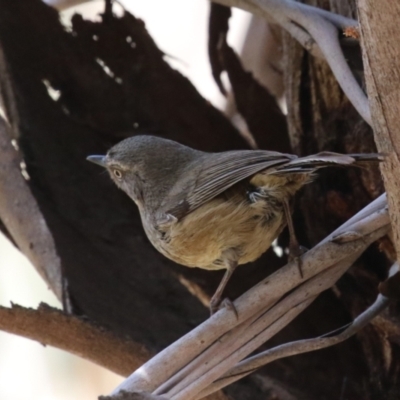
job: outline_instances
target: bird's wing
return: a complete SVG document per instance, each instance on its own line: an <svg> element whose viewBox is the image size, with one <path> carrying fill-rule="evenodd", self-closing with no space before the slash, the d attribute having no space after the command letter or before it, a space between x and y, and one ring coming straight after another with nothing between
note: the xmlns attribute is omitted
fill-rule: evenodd
<svg viewBox="0 0 400 400"><path fill-rule="evenodd" d="M239 151L232 151L221 153L208 154L189 165L186 173L172 189L169 194L168 199L161 207L164 215L171 215L179 220L194 210L223 192L235 184L261 171L281 165L297 158L296 156L274 152L258 150L243 150Z"/></svg>
<svg viewBox="0 0 400 400"><path fill-rule="evenodd" d="M333 166L345 166L354 165L359 166L366 162L370 163L373 162L379 162L384 160L384 155L376 153L360 154L343 154L331 152L321 152L317 154L294 159L289 162L279 166L270 173L277 175L281 175L297 173L305 173L312 172L318 169Z"/></svg>

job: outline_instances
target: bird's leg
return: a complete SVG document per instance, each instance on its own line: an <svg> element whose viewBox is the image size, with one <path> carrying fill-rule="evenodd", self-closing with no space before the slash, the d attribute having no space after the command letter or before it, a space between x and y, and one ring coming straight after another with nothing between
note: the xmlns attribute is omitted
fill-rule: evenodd
<svg viewBox="0 0 400 400"><path fill-rule="evenodd" d="M221 301L223 292L226 286L237 266L238 265L236 261L227 261L227 268L225 273L216 291L212 297L210 301L210 311L211 315L218 311ZM232 309L237 317L237 310L229 299L225 299L224 302L227 307Z"/></svg>
<svg viewBox="0 0 400 400"><path fill-rule="evenodd" d="M287 200L285 200L282 202L287 223L289 231L289 261L296 260L298 268L301 278L303 278L302 265L301 255L303 255L305 251L304 247L300 246L295 233L291 212L289 204Z"/></svg>

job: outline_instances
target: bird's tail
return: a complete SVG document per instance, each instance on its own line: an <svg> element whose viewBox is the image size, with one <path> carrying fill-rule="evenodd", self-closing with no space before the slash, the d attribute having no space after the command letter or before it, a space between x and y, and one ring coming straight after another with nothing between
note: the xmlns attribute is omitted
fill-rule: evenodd
<svg viewBox="0 0 400 400"><path fill-rule="evenodd" d="M354 165L359 166L364 163L379 162L384 161L384 155L379 153L357 154L342 154L331 152L322 152L317 154L299 158L292 160L289 162L280 166L276 167L273 173L278 175L290 173L310 173L318 169L333 166L349 166Z"/></svg>

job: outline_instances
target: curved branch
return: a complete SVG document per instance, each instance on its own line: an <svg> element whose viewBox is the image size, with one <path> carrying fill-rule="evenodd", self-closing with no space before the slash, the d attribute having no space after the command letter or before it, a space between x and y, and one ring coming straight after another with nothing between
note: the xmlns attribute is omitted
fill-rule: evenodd
<svg viewBox="0 0 400 400"><path fill-rule="evenodd" d="M270 23L275 24L277 23L290 33L303 47L313 55L323 59L323 55L315 41L308 32L300 27L293 24L286 18L282 18L280 14L273 15L257 5L254 1L246 0L211 0L215 3L218 3L226 6L239 8L258 16L262 17Z"/></svg>
<svg viewBox="0 0 400 400"><path fill-rule="evenodd" d="M351 72L340 46L338 28L350 27L358 27L357 22L351 19L310 6L303 5L291 0L212 0L218 3L233 7L237 7L264 17L270 22L277 23L286 30L307 50L315 56L325 58L343 91L364 120L371 125L371 116L367 97Z"/></svg>

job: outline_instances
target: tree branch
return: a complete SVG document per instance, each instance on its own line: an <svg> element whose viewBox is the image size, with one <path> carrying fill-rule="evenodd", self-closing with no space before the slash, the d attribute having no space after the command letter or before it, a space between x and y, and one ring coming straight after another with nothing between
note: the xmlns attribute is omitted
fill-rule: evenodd
<svg viewBox="0 0 400 400"><path fill-rule="evenodd" d="M356 109L366 122L371 123L371 119L367 97L359 85L349 67L339 43L339 34L338 27L343 28L347 26L356 27L358 23L351 19L310 6L306 6L291 0L213 0L214 2L228 6L240 8L265 18L272 23L276 23L286 30L307 50L315 56L325 58L342 89Z"/></svg>
<svg viewBox="0 0 400 400"><path fill-rule="evenodd" d="M144 346L130 339L120 337L105 329L81 318L67 314L59 310L42 303L37 310L14 305L10 308L0 307L0 330L34 340L44 345L49 345L93 362L119 375L127 376L145 362L151 356ZM150 394L129 393L124 396L111 399L138 399L149 400L153 398ZM208 400L228 400L222 392L214 392L207 397Z"/></svg>
<svg viewBox="0 0 400 400"><path fill-rule="evenodd" d="M141 345L131 340L119 337L99 326L95 325L75 316L65 314L60 310L41 304L37 310L14 305L10 308L0 307L0 330L34 340L46 345L50 345L91 361L120 375L127 376L149 358L149 352Z"/></svg>

